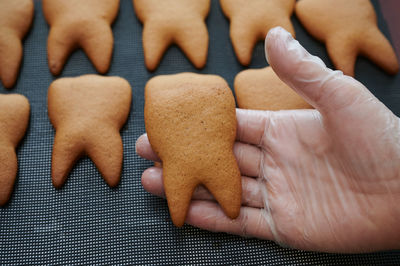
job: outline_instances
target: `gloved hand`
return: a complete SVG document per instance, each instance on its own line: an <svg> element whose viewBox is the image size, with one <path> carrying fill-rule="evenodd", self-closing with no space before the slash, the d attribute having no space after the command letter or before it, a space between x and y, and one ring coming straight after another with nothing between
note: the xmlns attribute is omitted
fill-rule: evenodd
<svg viewBox="0 0 400 266"><path fill-rule="evenodd" d="M237 110L238 130L234 150L243 178L243 203L239 218L233 221L226 217L207 191L200 186L196 191L187 218L187 223L207 230L230 233L272 240L286 246L306 250L333 252L364 252L400 248L400 120L360 83L338 71L329 70L320 59L311 55L283 29L278 27L271 30L266 39L266 52L268 61L280 78L317 109L273 112L263 111ZM143 173L142 184L147 191L163 197L162 168L151 167ZM145 134L138 139L136 148L139 155L150 160L158 161Z"/></svg>

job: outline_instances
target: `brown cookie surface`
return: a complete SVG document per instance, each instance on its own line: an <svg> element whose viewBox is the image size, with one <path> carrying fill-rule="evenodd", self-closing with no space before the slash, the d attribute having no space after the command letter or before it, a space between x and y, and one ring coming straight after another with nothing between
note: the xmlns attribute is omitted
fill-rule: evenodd
<svg viewBox="0 0 400 266"><path fill-rule="evenodd" d="M120 132L128 117L131 105L132 91L128 82L124 79L117 77L106 77L95 75L85 75L79 77L58 79L51 84L48 91L48 111L51 122L56 130L52 158L52 182L55 187L60 188L65 182L72 167L80 157L87 155L91 158L109 186L113 187L119 183L121 172L123 156L123 147Z"/></svg>
<svg viewBox="0 0 400 266"><path fill-rule="evenodd" d="M290 87L280 80L271 67L265 67L267 68L245 70L239 73L235 78L234 85L236 97L239 108L259 110L269 110L273 111L293 109L308 109L313 107L309 104L293 90Z"/></svg>
<svg viewBox="0 0 400 266"><path fill-rule="evenodd" d="M22 40L27 33L32 23L34 12L34 5L32 0L0 0L0 78L5 88L11 88L15 85L18 75L23 55Z"/></svg>
<svg viewBox="0 0 400 266"><path fill-rule="evenodd" d="M225 15L230 21L230 37L237 57L240 63L246 66L250 64L254 47L257 42L264 40L269 30L274 27L279 26L284 28L294 36L295 32L290 19L294 9L296 0L220 0L221 7Z"/></svg>
<svg viewBox="0 0 400 266"><path fill-rule="evenodd" d="M312 36L325 43L330 57L335 67L347 75L354 76L354 69L357 56L362 55L368 58L390 74L394 74L398 72L399 67L396 55L390 43L380 31L377 25L377 19L374 8L369 0L302 0L297 2L296 7L296 14L300 21Z"/></svg>
<svg viewBox="0 0 400 266"><path fill-rule="evenodd" d="M197 0L193 1L183 0L133 0L136 15L143 24L143 44L145 63L148 70L153 71L157 68L163 55L169 46L176 43L193 64L196 68L202 68L206 64L208 49L208 43L209 39L208 32L205 22L207 16L210 8L210 0Z"/></svg>
<svg viewBox="0 0 400 266"><path fill-rule="evenodd" d="M0 206L4 205L9 201L14 185L18 168L17 156L15 150L21 140L26 132L29 120L30 110L29 102L26 97L18 94L12 94L6 95L0 94Z"/></svg>
<svg viewBox="0 0 400 266"><path fill-rule="evenodd" d="M155 77L148 82L145 89L145 125L149 140L153 149L162 161L164 186L170 212L173 221L176 226L183 226L193 191L198 185L202 184L211 192L222 207L226 215L233 219L239 215L241 203L241 176L232 150L236 135L236 114L234 98L230 89L223 78L213 75L204 75L188 73Z"/></svg>
<svg viewBox="0 0 400 266"><path fill-rule="evenodd" d="M90 59L99 73L103 74L107 72L110 66L114 42L111 25L117 15L119 8L119 0L87 0L83 1L77 0L43 0L43 11L46 19L50 26L50 31L47 44L48 54L48 62L51 73L54 75L60 74L70 54L78 48L82 48Z"/></svg>

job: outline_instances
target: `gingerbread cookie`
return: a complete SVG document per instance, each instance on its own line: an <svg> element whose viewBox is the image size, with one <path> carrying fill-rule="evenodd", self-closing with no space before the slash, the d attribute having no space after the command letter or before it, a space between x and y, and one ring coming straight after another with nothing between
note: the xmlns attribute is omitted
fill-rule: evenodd
<svg viewBox="0 0 400 266"><path fill-rule="evenodd" d="M356 59L359 54L367 57L390 74L394 74L398 72L399 67L396 55L390 43L380 31L378 28L376 15L373 7L369 0L301 0L296 5L296 15L309 33L319 40L326 43L327 48L330 58L337 69L342 70L344 74L354 76L354 70Z"/></svg>
<svg viewBox="0 0 400 266"><path fill-rule="evenodd" d="M13 190L18 168L17 156L15 150L18 144L25 134L28 125L30 112L30 107L29 102L26 97L18 94L10 94L8 95L0 95L0 206L4 206L8 202Z"/></svg>
<svg viewBox="0 0 400 266"><path fill-rule="evenodd" d="M283 82L280 79L275 73L271 67L267 67L262 69L253 69L240 72L235 78L234 85L237 102L239 107L244 109L265 110L273 110L271 111L294 109L303 109L314 108L302 99L299 95Z"/></svg>
<svg viewBox="0 0 400 266"><path fill-rule="evenodd" d="M48 62L51 73L54 75L60 74L69 55L76 49L81 47L90 59L99 73L103 74L107 72L109 68L111 60L113 48L113 37L111 25L116 17L119 9L119 0L87 0L83 1L77 0L43 0L43 10L45 17L51 28L48 39Z"/></svg>
<svg viewBox="0 0 400 266"><path fill-rule="evenodd" d="M27 33L32 23L34 11L34 5L32 0L0 0L0 78L5 88L11 88L15 85L22 60L23 53L22 40Z"/></svg>
<svg viewBox="0 0 400 266"><path fill-rule="evenodd" d="M143 44L145 63L148 70L153 71L157 68L164 53L171 44L177 44L194 65L196 68L202 68L206 64L208 49L208 42L209 40L207 28L204 20L207 16L210 8L210 0L197 0L193 1L181 0L133 0L135 11L139 19L143 24Z"/></svg>
<svg viewBox="0 0 400 266"><path fill-rule="evenodd" d="M204 75L188 73L155 77L148 82L145 89L145 125L149 140L153 149L162 161L164 186L170 212L173 221L176 226L183 226L193 191L198 185L202 184L211 192L222 207L226 215L233 219L239 215L241 203L241 177L233 151L236 134L236 114L234 97L226 82L220 77L213 75Z"/></svg>
<svg viewBox="0 0 400 266"><path fill-rule="evenodd" d="M234 50L238 59L241 64L246 66L250 64L254 47L257 42L264 40L269 30L274 27L279 26L283 27L294 35L294 29L290 20L292 14L295 6L295 0L220 0L221 7L225 15L229 19L231 24L230 29L230 35Z"/></svg>
<svg viewBox="0 0 400 266"><path fill-rule="evenodd" d="M88 155L96 165L108 185L112 187L119 183L123 157L123 146L119 131L126 122L130 110L132 94L131 87L127 81L118 77L106 77L95 75L85 75L79 77L58 79L51 84L48 91L48 111L50 119L56 131L52 157L52 180L55 187L60 188L65 182L70 171L77 160L84 155Z"/></svg>

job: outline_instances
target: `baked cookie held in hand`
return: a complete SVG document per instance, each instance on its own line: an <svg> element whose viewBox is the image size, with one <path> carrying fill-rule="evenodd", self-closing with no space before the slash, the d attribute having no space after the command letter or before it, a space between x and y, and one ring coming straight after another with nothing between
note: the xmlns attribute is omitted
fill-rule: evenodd
<svg viewBox="0 0 400 266"><path fill-rule="evenodd" d="M283 27L294 36L295 33L290 18L294 10L296 0L220 0L221 7L225 15L230 21L230 36L234 50L239 61L242 65L247 66L250 64L252 57L253 50L257 42L264 40L269 30L274 27L279 26Z"/></svg>
<svg viewBox="0 0 400 266"><path fill-rule="evenodd" d="M157 68L163 55L169 46L176 43L183 51L196 68L203 68L206 64L208 49L208 43L209 39L208 32L205 22L207 16L210 8L210 0L137 0L133 0L136 15L143 24L143 44L145 63L148 70L153 71Z"/></svg>
<svg viewBox="0 0 400 266"><path fill-rule="evenodd" d="M18 169L18 163L15 149L25 134L28 125L30 112L30 107L29 102L26 97L18 94L12 94L6 95L0 94L0 206L4 206L9 201L14 185Z"/></svg>
<svg viewBox="0 0 400 266"><path fill-rule="evenodd" d="M335 67L347 75L354 76L354 69L357 56L362 55L368 58L390 74L398 73L399 67L396 55L390 43L377 27L377 19L374 8L369 0L299 0L296 5L296 14L300 21L310 34L319 40L326 43L327 50L332 61Z"/></svg>
<svg viewBox="0 0 400 266"><path fill-rule="evenodd" d="M104 75L108 70L111 62L114 40L111 25L116 17L119 9L119 0L87 0L83 1L77 0L43 0L43 11L46 19L50 26L50 31L47 44L48 54L48 62L50 70L53 75L59 75L63 68L69 55L78 48L82 48L90 59L98 72Z"/></svg>
<svg viewBox="0 0 400 266"><path fill-rule="evenodd" d="M97 75L86 75L78 77L58 79L51 84L48 91L48 111L50 120L56 131L52 157L52 181L55 188L60 188L65 182L75 162L82 156L87 155L91 158L109 186L114 187L119 183L123 158L123 146L119 131L125 123L129 114L132 95L131 87L127 81L118 77L105 77Z"/></svg>
<svg viewBox="0 0 400 266"><path fill-rule="evenodd" d="M34 12L34 5L32 0L0 0L0 78L5 88L11 88L14 86L17 79L23 55L22 40L27 33L32 23Z"/></svg>
<svg viewBox="0 0 400 266"><path fill-rule="evenodd" d="M239 215L241 203L241 175L232 150L236 135L236 113L234 97L227 83L220 77L213 75L203 75L188 73L155 77L148 82L145 89L145 125L149 140L153 149L162 161L163 171L163 181L169 208L173 223L177 226L183 226L194 189L202 183L214 196L221 206L227 216L233 219Z"/></svg>
<svg viewBox="0 0 400 266"><path fill-rule="evenodd" d="M275 73L271 67L268 67L260 69L251 69L240 72L235 78L234 85L238 108L258 110L268 110L272 111L296 109L308 109L313 107L309 104L292 89L282 81L280 79Z"/></svg>

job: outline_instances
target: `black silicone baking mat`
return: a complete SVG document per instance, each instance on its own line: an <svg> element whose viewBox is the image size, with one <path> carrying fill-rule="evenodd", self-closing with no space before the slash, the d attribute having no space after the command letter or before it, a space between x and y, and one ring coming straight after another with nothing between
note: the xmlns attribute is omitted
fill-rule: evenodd
<svg viewBox="0 0 400 266"><path fill-rule="evenodd" d="M0 93L20 93L27 96L31 104L31 116L29 129L18 150L19 171L13 195L8 205L0 210L0 265L9 264L21 265L34 264L169 264L177 265L190 264L219 265L265 264L330 265L400 265L400 253L396 251L361 255L341 255L312 253L281 248L272 242L243 238L222 233L213 233L186 226L177 229L172 225L165 201L149 194L143 190L140 181L141 172L152 164L135 155L135 141L144 131L143 109L144 103L144 86L148 79L155 75L187 71L217 74L225 78L231 87L236 74L245 68L239 64L234 54L229 37L229 22L223 15L218 1L214 0L207 21L210 38L209 54L206 67L199 71L194 68L178 48L173 47L168 50L157 71L149 74L144 65L141 39L142 27L134 13L131 0L122 0L118 17L113 26L115 44L112 64L108 75L118 75L128 80L133 88L133 102L129 119L122 131L124 147L124 165L121 183L116 189L109 189L88 157L77 163L64 187L59 190L53 188L50 177L51 155L54 132L47 115L47 88L55 78L49 72L46 55L46 42L49 29L44 19L40 0L35 0L35 14L33 26L24 43L24 57L19 79L14 89L6 90L0 84ZM359 58L356 68L356 78L363 83L396 114L400 116L400 75L389 76L367 60ZM61 76L75 76L96 72L83 52L78 50L70 58ZM324 46L310 37L295 18L292 17L298 39L312 53L319 56L331 67ZM265 67L263 44L259 43L254 52L251 68ZM380 28L388 37L388 31L376 0L372 1L378 14Z"/></svg>

